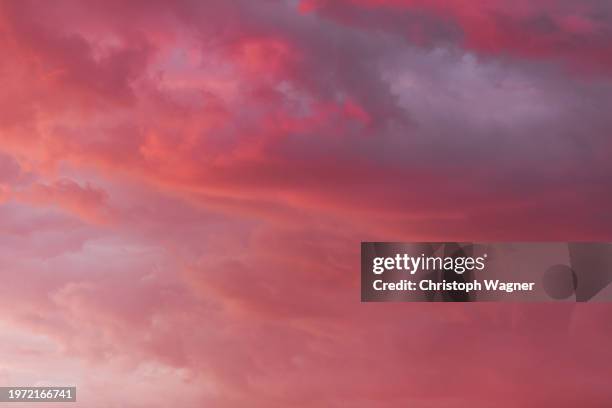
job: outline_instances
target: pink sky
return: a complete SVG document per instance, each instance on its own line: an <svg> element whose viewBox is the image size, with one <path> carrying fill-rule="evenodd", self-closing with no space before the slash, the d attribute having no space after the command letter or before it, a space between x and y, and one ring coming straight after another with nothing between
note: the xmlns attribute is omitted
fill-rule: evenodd
<svg viewBox="0 0 612 408"><path fill-rule="evenodd" d="M359 242L364 241L475 240L611 240L612 6L608 0L456 0L16 1L5 0L0 7L0 385L77 385L80 406L90 408L242 407L257 408L460 408L605 408L612 400L611 307L607 305L417 304L360 304L359 299Z"/></svg>

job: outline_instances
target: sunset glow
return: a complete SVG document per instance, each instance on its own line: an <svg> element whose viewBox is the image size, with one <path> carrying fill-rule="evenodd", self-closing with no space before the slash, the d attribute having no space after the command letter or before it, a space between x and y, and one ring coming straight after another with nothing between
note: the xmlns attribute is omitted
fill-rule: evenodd
<svg viewBox="0 0 612 408"><path fill-rule="evenodd" d="M392 408L602 408L611 402L610 305L359 303L360 241L476 240L519 241L611 240L612 236L612 81L612 3L605 1L445 0L0 1L0 385L77 385L79 401L66 407L107 408Z"/></svg>

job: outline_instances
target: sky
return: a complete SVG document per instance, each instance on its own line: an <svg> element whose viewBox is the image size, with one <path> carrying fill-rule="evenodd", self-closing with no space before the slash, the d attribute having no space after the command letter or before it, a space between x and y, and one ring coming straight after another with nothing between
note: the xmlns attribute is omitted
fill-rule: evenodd
<svg viewBox="0 0 612 408"><path fill-rule="evenodd" d="M2 0L0 10L0 385L77 385L78 406L90 408L232 407L267 408L458 408L604 408L612 399L611 306L604 304L473 304L359 303L359 242L364 241L606 241L612 239L612 138L612 3L606 0L380 0L22 1Z"/></svg>

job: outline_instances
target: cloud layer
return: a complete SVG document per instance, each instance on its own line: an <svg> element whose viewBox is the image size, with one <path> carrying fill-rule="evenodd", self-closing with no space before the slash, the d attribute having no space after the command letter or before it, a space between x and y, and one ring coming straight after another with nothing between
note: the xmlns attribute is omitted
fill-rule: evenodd
<svg viewBox="0 0 612 408"><path fill-rule="evenodd" d="M365 240L608 240L612 237L610 140L612 99L612 9L607 1L506 1L366 0L118 2L112 1L3 1L0 8L0 212L0 350L0 384L78 384L80 405L90 407L352 407L601 407L610 400L609 306L471 305L359 304L359 242Z"/></svg>

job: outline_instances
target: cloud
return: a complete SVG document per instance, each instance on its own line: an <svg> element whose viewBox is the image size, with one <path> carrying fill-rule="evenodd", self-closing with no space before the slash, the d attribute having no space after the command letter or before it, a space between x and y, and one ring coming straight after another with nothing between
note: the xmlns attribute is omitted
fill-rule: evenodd
<svg viewBox="0 0 612 408"><path fill-rule="evenodd" d="M610 8L608 3L598 0L577 3L572 1L535 3L526 1L510 2L502 0L478 4L463 0L445 1L381 0L345 0L338 2L323 0L303 0L299 7L304 13L317 13L349 25L354 25L365 29L387 31L403 37L412 42L419 42L433 46L450 42L469 50L498 57L514 57L536 60L544 60L567 65L571 68L591 73L608 75L610 71L610 61L605 50L612 39L610 27Z"/></svg>
<svg viewBox="0 0 612 408"><path fill-rule="evenodd" d="M56 206L91 222L98 223L107 223L112 221L113 217L113 211L109 206L107 202L107 195L105 191L95 188L88 184L82 187L77 183L69 179L61 179L50 185L38 183L34 184L24 191L17 191L15 194L18 200L27 202L32 205L45 207L52 206Z"/></svg>
<svg viewBox="0 0 612 408"><path fill-rule="evenodd" d="M493 305L367 305L358 303L359 242L369 240L609 240L610 236L610 111L608 6L602 2L490 2L485 5L462 1L269 1L90 2L5 2L0 5L0 45L9 57L0 62L0 269L3 283L0 287L3 365L0 376L3 383L67 382L79 385L79 403L89 407L163 407L176 397L178 406L320 407L421 406L516 407L598 406L609 399L609 367L607 306Z"/></svg>

